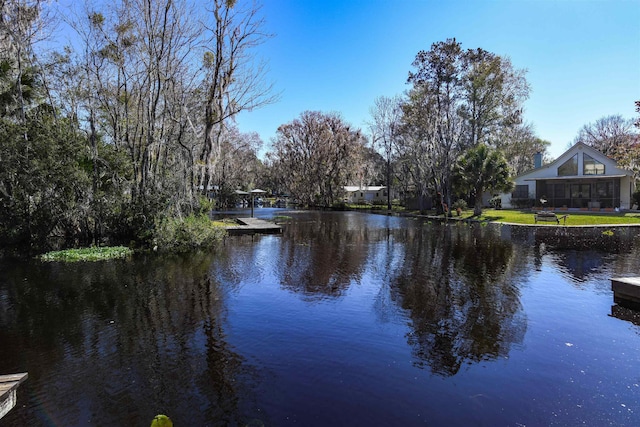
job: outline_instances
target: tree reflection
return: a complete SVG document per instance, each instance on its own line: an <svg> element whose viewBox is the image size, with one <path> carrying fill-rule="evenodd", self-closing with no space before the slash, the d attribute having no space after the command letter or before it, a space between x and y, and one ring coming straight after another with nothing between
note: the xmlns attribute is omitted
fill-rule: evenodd
<svg viewBox="0 0 640 427"><path fill-rule="evenodd" d="M368 258L372 243L386 239L388 232L387 228L369 228L363 225L363 218L358 214L324 214L330 218L318 221L311 212L307 218L290 224L285 228L285 237L279 255L281 269L279 275L281 286L286 289L312 298L337 297L343 295L352 282L359 280Z"/></svg>
<svg viewBox="0 0 640 427"><path fill-rule="evenodd" d="M249 410L252 369L227 343L224 331L225 315L225 290L210 277L211 255L198 254L187 257L144 257L133 262L119 261L90 264L36 264L4 270L0 288L0 342L12 344L0 346L0 371L5 372L28 371L30 378L24 389L38 390L30 394L28 404L33 411L15 411L2 420L10 425L41 425L43 415L37 413L39 408L66 425L81 425L98 422L108 415L110 425L147 425L156 413L168 413L177 425L238 425ZM42 384L56 384L44 392L39 390ZM55 401L55 408L46 403Z"/></svg>
<svg viewBox="0 0 640 427"><path fill-rule="evenodd" d="M484 227L444 226L437 225L418 230L406 242L406 259L394 281L394 290L402 307L409 311L413 329L408 338L419 366L429 366L433 372L447 376L456 374L464 363L469 363L506 356L513 344L521 343L526 329L526 323L519 298L519 291L515 285L517 277L524 274L524 265L517 262L510 242L500 239L496 232Z"/></svg>

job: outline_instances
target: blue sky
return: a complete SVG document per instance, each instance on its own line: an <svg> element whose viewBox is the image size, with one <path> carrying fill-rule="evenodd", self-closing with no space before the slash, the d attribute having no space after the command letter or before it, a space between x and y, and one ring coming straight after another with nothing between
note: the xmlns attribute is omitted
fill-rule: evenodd
<svg viewBox="0 0 640 427"><path fill-rule="evenodd" d="M455 37L465 49L479 47L497 54L510 57L515 67L527 69L527 79L532 89L530 97L525 104L525 121L533 124L538 136L552 142L550 155L557 158L564 151L582 126L605 116L619 114L626 118L635 118L634 101L640 99L640 0L523 1L515 0L482 1L354 0L264 0L262 12L269 32L276 35L255 52L269 63L269 75L281 97L277 103L241 115L238 120L242 132L257 131L268 149L279 125L290 122L306 110L340 113L346 122L365 130L370 108L377 96L402 94L408 87L406 80L417 51L429 49L432 43Z"/></svg>

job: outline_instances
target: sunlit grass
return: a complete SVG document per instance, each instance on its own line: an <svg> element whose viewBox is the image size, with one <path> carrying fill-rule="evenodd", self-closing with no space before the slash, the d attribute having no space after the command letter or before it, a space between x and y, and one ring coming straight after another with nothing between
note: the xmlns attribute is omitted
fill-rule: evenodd
<svg viewBox="0 0 640 427"><path fill-rule="evenodd" d="M640 213L605 213L573 211L557 211L556 214L560 217L567 214L566 225L601 225L636 224L640 224ZM464 211L461 217L467 219L467 218L493 222L523 224L535 224L534 213L530 211L485 209L480 217L473 217L473 211ZM558 225L554 222L538 222L538 225ZM563 220L560 220L560 224L563 224Z"/></svg>
<svg viewBox="0 0 640 427"><path fill-rule="evenodd" d="M127 257L133 253L132 249L122 246L116 246L114 247L94 247L75 249L69 249L65 250L48 252L40 256L40 259L44 261L63 261L67 262L88 261L96 261Z"/></svg>

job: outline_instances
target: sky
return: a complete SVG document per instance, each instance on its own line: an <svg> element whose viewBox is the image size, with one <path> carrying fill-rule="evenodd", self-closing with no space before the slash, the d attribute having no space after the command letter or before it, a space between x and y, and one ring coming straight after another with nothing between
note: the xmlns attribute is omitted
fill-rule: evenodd
<svg viewBox="0 0 640 427"><path fill-rule="evenodd" d="M275 35L254 52L269 65L268 77L280 99L275 103L240 115L237 121L242 132L257 132L265 143L262 152L268 151L279 125L291 122L307 110L340 113L345 121L366 132L372 106L376 97L400 95L410 88L406 81L416 54L421 50L429 50L433 43L455 37L465 50L479 48L510 58L514 67L525 70L531 93L524 105L524 121L532 124L538 137L552 142L549 153L554 159L564 152L583 126L606 116L619 114L626 118L637 118L634 102L640 99L640 0L493 0L454 1L419 0L263 0L262 14L266 22L266 31Z"/></svg>

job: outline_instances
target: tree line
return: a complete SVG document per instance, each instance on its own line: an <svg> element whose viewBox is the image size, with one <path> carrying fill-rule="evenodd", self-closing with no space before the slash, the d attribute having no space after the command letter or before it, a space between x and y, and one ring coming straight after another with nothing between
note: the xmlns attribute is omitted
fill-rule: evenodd
<svg viewBox="0 0 640 427"><path fill-rule="evenodd" d="M524 121L524 104L530 92L525 70L514 67L509 58L478 48L465 49L455 38L431 44L431 48L417 53L407 80L408 88L402 95L377 97L370 109L370 119L366 133L343 122L341 127L345 133L340 136L331 133L339 116L317 112L305 112L297 119L279 128L273 146L266 159L272 187L290 193L293 198L307 204L329 205L339 203L342 195L334 190L340 185L384 185L421 210L435 208L440 213L451 208L460 199L473 204L476 216L481 213L483 194L508 192L512 186L512 178L534 168L534 154L540 153L546 161L550 161L548 150L550 142L537 136L533 125ZM600 150L640 176L640 144L637 131L640 121L626 120L615 114L582 127L573 143L581 141ZM387 208L392 209L391 191L387 191Z"/></svg>
<svg viewBox="0 0 640 427"><path fill-rule="evenodd" d="M161 218L180 218L199 213L208 207L201 197L216 188L223 193L243 182L259 179L261 164L256 154L261 142L255 134L241 133L234 120L238 113L276 101L264 67L253 51L269 38L257 4L228 0L215 0L203 4L189 0L119 0L107 3L88 3L62 16L45 0L5 0L0 5L0 203L0 239L2 246L36 252L51 246L99 244L112 241L148 242ZM52 52L54 22L63 18L72 29L74 44Z"/></svg>
<svg viewBox="0 0 640 427"><path fill-rule="evenodd" d="M218 206L233 204L235 190L262 187L273 193L290 195L294 201L307 206L330 206L343 201L342 186L383 184L414 200L420 209L449 207L459 197L473 200L479 210L482 192L508 190L511 177L533 167L533 153L546 153L549 142L537 137L531 124L524 122L524 104L530 92L525 70L515 68L508 58L478 48L465 50L455 38L437 42L417 53L407 80L408 90L400 96L376 98L366 131L348 124L338 113L308 111L280 126L263 162L257 154L263 144L258 135L241 131L235 120L238 114L278 101L268 77L265 63L258 55L260 46L273 36L266 32L259 5L245 0L213 0L206 3L190 0L118 0L108 3L88 3L62 15L47 0L4 0L0 5L0 247L36 252L54 247L123 243L150 244L158 231L172 228L166 218L180 220L193 216L203 216L211 208L210 195ZM62 19L71 30L73 44L57 49L54 21ZM611 152L637 169L637 148L626 138L626 148ZM599 124L586 126L580 137L595 146L601 139ZM627 121L621 133L630 134Z"/></svg>
<svg viewBox="0 0 640 427"><path fill-rule="evenodd" d="M372 108L369 129L370 140L363 138L360 131L343 126L353 142L345 146L345 138L326 138L332 133L306 124L312 121L316 124L337 118L316 112L305 112L300 118L279 128L274 145L267 159L277 182L299 200L316 199L328 205L337 201L336 183L357 185L384 184L416 199L420 209L451 206L456 194L474 199L479 209L483 190L509 190L509 172L520 173L533 165L533 153L545 151L550 143L537 137L531 125L523 122L523 104L530 92L524 71L514 68L509 59L481 49L464 49L455 38L433 44L430 49L417 54L407 81L410 87L403 95L377 98ZM468 167L464 170L457 166L463 154L467 154ZM333 162L332 157L341 159L344 168ZM322 150L311 150L309 144L321 146ZM333 180L333 187L320 184ZM391 209L391 191L387 203ZM485 166L485 170L477 170L477 166ZM369 162L361 159L368 154Z"/></svg>

